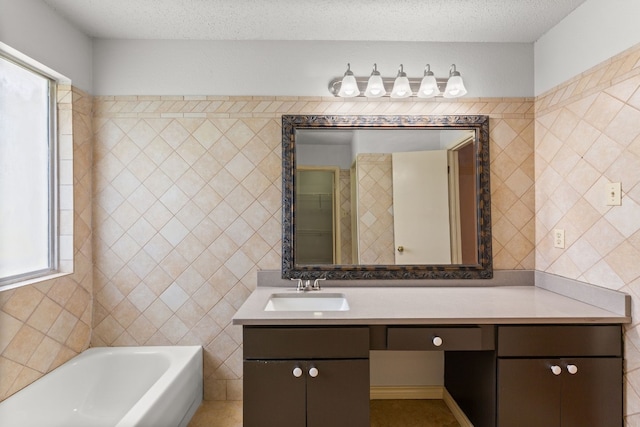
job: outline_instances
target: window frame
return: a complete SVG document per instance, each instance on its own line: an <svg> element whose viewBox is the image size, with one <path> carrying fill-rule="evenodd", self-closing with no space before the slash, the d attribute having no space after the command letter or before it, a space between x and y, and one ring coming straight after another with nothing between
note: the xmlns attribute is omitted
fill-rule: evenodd
<svg viewBox="0 0 640 427"><path fill-rule="evenodd" d="M11 276L0 277L0 291L6 290L32 283L53 278L61 274L60 267L60 185L59 174L60 160L59 155L57 86L58 80L45 71L0 50L0 59L7 61L25 70L45 79L47 83L48 100L47 104L48 112L48 132L47 136L48 150L48 167L49 171L48 186L48 267Z"/></svg>

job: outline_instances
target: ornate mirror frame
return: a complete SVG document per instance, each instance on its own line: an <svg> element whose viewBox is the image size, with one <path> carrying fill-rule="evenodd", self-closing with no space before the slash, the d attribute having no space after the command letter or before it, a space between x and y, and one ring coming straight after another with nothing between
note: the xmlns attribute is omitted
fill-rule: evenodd
<svg viewBox="0 0 640 427"><path fill-rule="evenodd" d="M282 115L282 277L310 279L322 277L332 280L371 279L488 279L493 277L490 201L489 117L480 115L398 116L346 116ZM313 129L316 128L368 129L383 128L437 129L466 129L475 130L476 172L478 264L426 265L297 265L295 258L295 235L296 219L295 196L296 144L296 129Z"/></svg>

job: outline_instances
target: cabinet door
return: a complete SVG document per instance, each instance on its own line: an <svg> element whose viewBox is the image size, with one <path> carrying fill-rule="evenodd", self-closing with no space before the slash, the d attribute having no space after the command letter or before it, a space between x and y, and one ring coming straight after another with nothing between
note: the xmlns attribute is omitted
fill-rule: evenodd
<svg viewBox="0 0 640 427"><path fill-rule="evenodd" d="M551 369L553 361L542 359L498 359L497 404L498 408L497 427L561 427L560 407L562 375L554 375Z"/></svg>
<svg viewBox="0 0 640 427"><path fill-rule="evenodd" d="M574 359L563 359L560 364L563 368L562 379L562 405L561 409L562 427L619 427L623 425L622 414L622 358L576 358ZM565 367L569 365L573 365L578 371L571 375Z"/></svg>
<svg viewBox="0 0 640 427"><path fill-rule="evenodd" d="M304 370L303 364L291 361L256 361L244 361L243 388L243 427L263 427L267 426L290 427L306 427L306 405L305 374L297 378L292 372L297 366Z"/></svg>
<svg viewBox="0 0 640 427"><path fill-rule="evenodd" d="M369 382L369 359L360 360L321 360L308 362L309 369L313 367L317 369L317 376L313 377L308 374L309 370L304 371L307 378L307 427L369 427L369 403L370 399Z"/></svg>

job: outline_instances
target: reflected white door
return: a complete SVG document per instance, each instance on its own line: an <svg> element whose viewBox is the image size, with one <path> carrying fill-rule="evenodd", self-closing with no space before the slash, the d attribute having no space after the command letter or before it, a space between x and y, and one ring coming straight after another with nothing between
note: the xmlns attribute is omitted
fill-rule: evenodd
<svg viewBox="0 0 640 427"><path fill-rule="evenodd" d="M392 154L393 184L394 234L395 246L395 264L451 264L451 250L449 220L449 203L447 154L446 150L432 151L397 153Z"/></svg>

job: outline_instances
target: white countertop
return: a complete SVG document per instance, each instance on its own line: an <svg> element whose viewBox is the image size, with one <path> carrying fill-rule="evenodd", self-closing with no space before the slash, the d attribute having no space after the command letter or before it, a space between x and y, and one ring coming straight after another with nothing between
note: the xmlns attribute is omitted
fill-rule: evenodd
<svg viewBox="0 0 640 427"><path fill-rule="evenodd" d="M350 307L348 311L307 312L303 311L263 311L270 296L275 293L297 293L293 288L259 286L249 297L233 317L233 324L244 325L312 325L439 324L455 325L468 324L549 324L586 323L593 324L630 323L630 317L605 310L535 286L453 287L326 287L317 293L344 293Z"/></svg>

